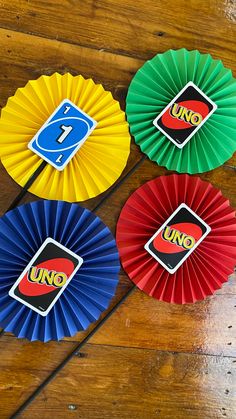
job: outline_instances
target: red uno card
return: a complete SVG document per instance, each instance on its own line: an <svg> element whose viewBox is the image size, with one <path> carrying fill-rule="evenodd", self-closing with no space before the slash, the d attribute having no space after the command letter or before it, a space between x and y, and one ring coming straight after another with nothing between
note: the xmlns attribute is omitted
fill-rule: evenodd
<svg viewBox="0 0 236 419"><path fill-rule="evenodd" d="M183 148L193 135L198 131L217 108L217 105L206 96L193 82L189 82L155 119L153 123L159 130L179 148Z"/></svg>
<svg viewBox="0 0 236 419"><path fill-rule="evenodd" d="M54 240L50 238L47 238L22 273L10 290L9 295L20 302L43 316L47 315L83 263L83 259L67 248Z"/></svg>
<svg viewBox="0 0 236 419"><path fill-rule="evenodd" d="M170 273L173 274L183 263L209 233L212 229L196 214L186 204L182 203L167 220L150 239L144 246L147 251Z"/></svg>

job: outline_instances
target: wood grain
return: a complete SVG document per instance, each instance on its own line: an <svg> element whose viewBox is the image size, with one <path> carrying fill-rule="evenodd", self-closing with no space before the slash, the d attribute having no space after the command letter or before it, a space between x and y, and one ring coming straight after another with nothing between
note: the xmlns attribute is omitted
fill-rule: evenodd
<svg viewBox="0 0 236 419"><path fill-rule="evenodd" d="M194 418L225 417L234 418L236 414L235 399L236 385L234 377L236 372L236 359L188 354L179 354L167 352L126 348L99 346L95 347L87 345L82 358L75 357L60 374L55 382L51 383L39 398L35 400L21 416L23 418L49 418L53 416L60 418L70 417L74 418L99 419L120 418L125 419L162 418L177 419ZM70 410L71 405L75 410Z"/></svg>
<svg viewBox="0 0 236 419"><path fill-rule="evenodd" d="M47 39L37 36L24 34L13 31L2 29L0 24L1 67L0 80L2 88L1 93L0 105L3 106L9 96L13 95L17 87L21 87L25 85L28 80L36 78L43 74L49 75L56 71L60 73L70 72L74 75L81 74L86 78L92 77L96 83L103 83L105 88L111 90L115 98L124 103L125 92L132 77L143 61L132 57L128 57L112 53L66 43L55 40ZM37 48L33 48L32 45L37 45Z"/></svg>
<svg viewBox="0 0 236 419"><path fill-rule="evenodd" d="M121 347L132 347L154 349L165 351L186 352L191 353L236 356L236 337L234 328L229 327L235 323L236 315L235 307L236 303L236 293L235 282L232 278L214 297L193 305L179 306L162 303L154 300L137 290L129 299L113 316L101 330L92 338L91 343L99 345L115 345ZM121 208L131 192L150 178L166 173L165 169L160 168L150 161L145 161L105 203L97 213L115 233L116 222ZM225 191L229 191L231 196L235 199L235 187L231 181L231 170L220 168L203 176L212 181L215 186L221 185ZM113 304L128 290L130 283L125 275L121 275L118 291L112 303ZM32 374L30 383L32 390L42 381ZM87 333L79 333L75 336L66 340L79 342ZM39 353L37 357L38 368L40 368L41 357ZM15 381L20 380L20 374L15 373ZM18 397L13 397L14 401L18 407ZM54 351L52 347L49 351L49 358ZM91 325L90 332L95 325ZM27 350L24 354L27 358ZM13 362L11 368L15 367ZM27 398L28 392L24 397ZM7 339L15 339L11 337Z"/></svg>
<svg viewBox="0 0 236 419"><path fill-rule="evenodd" d="M95 81L103 83L105 88L111 90L115 98L119 100L123 109L125 108L124 101L128 84L136 70L141 66L142 60L87 48L77 46L54 40L46 39L36 36L11 31L0 28L0 45L3 56L1 64L1 68L0 81L2 89L0 107L4 106L9 96L14 94L16 89L23 86L30 79L38 78L42 74L52 74L55 70L63 73L68 71L74 74L82 73L86 77L92 77ZM123 174L124 175L141 159L141 153L138 147L133 143L131 147L131 152L127 166ZM0 199L0 210L2 214L8 207L4 202L10 202L14 197L11 193L11 189L6 187L7 198ZM106 194L106 192L100 196L82 204L89 208L94 208ZM28 202L37 199L34 195L28 193L22 202ZM235 167L235 156L227 163ZM109 74L103 70L109 66ZM37 49L32 48L32 44L37 44Z"/></svg>
<svg viewBox="0 0 236 419"><path fill-rule="evenodd" d="M11 2L6 0L0 1L2 13L1 20L1 26L6 28L60 40L77 45L90 47L102 51L106 50L125 55L147 59L156 53L171 48L176 49L184 47L191 49L197 48L203 52L210 52L217 58L221 57L227 65L236 68L232 58L235 51L234 41L236 36L235 21L235 2L229 0L225 1L217 0L208 1L200 0L187 3L183 0L177 2L166 0L159 2L155 0L141 0L137 1L129 0L118 2L114 0L86 0L80 3L73 0L50 1L44 0L39 1L35 0L26 1L18 0Z"/></svg>
<svg viewBox="0 0 236 419"><path fill-rule="evenodd" d="M183 352L188 352L202 354L209 354L226 356L236 356L236 333L235 329L236 319L236 292L235 281L236 277L234 275L229 283L225 284L222 291L217 293L212 297L198 303L185 305L175 305L157 301L138 290L132 295L103 327L91 340L91 343L131 347L155 349L166 351Z"/></svg>
<svg viewBox="0 0 236 419"><path fill-rule="evenodd" d="M193 305L181 306L159 303L136 289L125 303L83 349L81 358L75 356L60 373L51 384L47 386L21 416L33 418L66 417L103 419L108 418L132 419L161 418L179 419L192 418L236 418L236 370L236 336L235 332L236 306L236 277L232 277L213 297ZM158 52L185 47L211 53L214 58L219 58L236 73L235 53L236 17L236 4L231 0L193 1L119 0L85 0L81 3L74 0L13 0L0 0L0 53L1 61L0 84L1 90L0 107L4 106L8 97L14 94L16 88L24 86L28 80L57 71L61 73L70 72L74 75L81 73L86 77L91 77L113 93L125 110L125 97L130 80L140 66ZM0 418L8 418L14 412L92 329L93 324L88 330L60 343L30 343L24 340L18 340L9 334L0 338L0 366L2 373L0 377ZM92 209L102 204L96 212L114 233L121 207L133 191L148 180L170 172L147 160L143 162L139 148L133 142L130 158L121 184L117 185L112 196L109 192L81 204ZM236 154L224 166L200 176L222 190L236 208ZM0 215L21 190L0 165L1 192L0 197ZM131 283L125 274L121 273L119 286L112 307L130 287ZM28 193L22 202L28 202L39 198ZM131 176L126 174L140 162Z"/></svg>
<svg viewBox="0 0 236 419"><path fill-rule="evenodd" d="M1 400L1 409L0 418L9 417L15 410L32 392L57 364L62 361L69 352L72 351L75 345L73 342L51 342L44 344L41 342L35 342L31 343L25 340L18 340L3 335L0 340L0 349L1 353L0 362L0 367L1 371L0 378Z"/></svg>
<svg viewBox="0 0 236 419"><path fill-rule="evenodd" d="M0 358L0 370L3 372L0 379L0 404L4 406L4 409L0 411L0 417L8 417L12 415L42 383L61 363L76 347L95 327L97 323L93 323L86 331L77 333L76 337L66 338L62 341L58 342L50 342L46 343L38 342L29 342L25 339L16 339L11 333L6 333L0 337L0 350L2 355ZM108 310L104 312L98 322L99 323L111 309L131 287L131 283L126 276L121 274L119 283L115 297L114 297ZM83 356L83 348L79 355Z"/></svg>
<svg viewBox="0 0 236 419"><path fill-rule="evenodd" d="M103 84L105 88L111 91L115 99L120 101L122 107L124 110L125 87L132 76L131 72L138 67L139 61L131 58L119 56L109 53L77 47L64 43L18 33L4 30L0 28L0 45L2 57L0 78L1 90L0 108L5 105L8 97L14 94L16 89L25 85L28 80L37 78L42 74L51 74L56 71L63 73L70 71L73 75L81 73L87 78L91 77L97 82ZM0 198L0 213L3 214L20 189L14 182L9 179L2 166L0 168L3 178L3 193ZM142 157L139 149L135 144L131 144L131 153L126 167L122 175L124 176ZM106 194L106 192L101 195L93 199L84 202L83 205L89 208L94 208ZM28 193L22 203L38 199L33 194ZM109 66L109 77L103 70ZM33 44L37 44L37 49L32 47Z"/></svg>
<svg viewBox="0 0 236 419"><path fill-rule="evenodd" d="M13 181L13 180L8 174L3 166L1 162L0 163L0 180L1 184L0 203L0 217L4 213L9 206L16 195L20 192L21 188L17 183Z"/></svg>

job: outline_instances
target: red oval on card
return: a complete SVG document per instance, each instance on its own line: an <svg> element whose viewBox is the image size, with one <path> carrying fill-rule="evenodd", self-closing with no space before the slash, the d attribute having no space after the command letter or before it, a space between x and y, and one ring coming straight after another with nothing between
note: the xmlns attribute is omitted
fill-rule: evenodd
<svg viewBox="0 0 236 419"><path fill-rule="evenodd" d="M41 284L36 282L32 282L28 280L28 276L29 270L23 278L19 284L19 291L23 294L27 296L37 296L50 293L51 292L58 288L52 285ZM62 272L66 274L68 279L72 273L74 269L74 265L72 261L65 258L54 258L56 259L51 259L43 262L37 265L31 265L38 268L44 268L50 271Z"/></svg>
<svg viewBox="0 0 236 419"><path fill-rule="evenodd" d="M155 237L153 241L153 245L156 250L160 252L167 253L177 253L182 252L187 250L180 246L165 240L162 236L163 230ZM202 235L202 230L198 225L191 223L177 223L172 225L171 224L171 229L175 229L182 233L184 233L193 237L194 237L196 243L201 237Z"/></svg>
<svg viewBox="0 0 236 419"><path fill-rule="evenodd" d="M161 120L163 124L166 128L175 129L188 129L194 127L191 123L187 122L176 117L173 117L170 112L171 107L169 107L163 115L161 119ZM178 102L178 106L180 107L182 106L192 111L201 115L203 120L205 119L209 112L209 108L208 108L207 104L200 101L192 100L188 100L186 101Z"/></svg>

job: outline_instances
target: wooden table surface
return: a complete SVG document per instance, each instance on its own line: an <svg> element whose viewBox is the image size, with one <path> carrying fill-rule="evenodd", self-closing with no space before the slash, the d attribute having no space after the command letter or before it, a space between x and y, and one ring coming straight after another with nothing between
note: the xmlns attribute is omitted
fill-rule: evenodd
<svg viewBox="0 0 236 419"><path fill-rule="evenodd" d="M80 353L70 355L94 327L72 338L46 344L17 339L11 335L3 333L0 339L0 390L0 418L9 418L22 406L20 418L81 418L88 419L119 418L124 419L181 418L236 418L236 277L232 275L228 282L211 298L197 304L181 306L158 302L136 289L100 329L83 347ZM144 61L170 48L177 49L183 47L211 53L214 58L220 59L236 74L235 50L236 28L236 4L235 0L71 0L0 0L0 65L0 106L4 106L8 97L12 95L30 79L57 71L62 73L83 74L85 78L91 77L111 91L116 99L120 100L123 110L128 86L134 74ZM83 203L85 207L93 209L99 204L96 212L114 233L118 216L123 205L131 193L149 179L167 173L165 169L144 158L132 140L131 154L124 173L113 191ZM236 155L222 167L201 176L223 191L236 208ZM2 215L21 190L1 166L0 173L1 188L0 209ZM112 303L113 305L131 288L131 283L125 274L121 272L118 290ZM36 200L35 196L27 193L22 202Z"/></svg>

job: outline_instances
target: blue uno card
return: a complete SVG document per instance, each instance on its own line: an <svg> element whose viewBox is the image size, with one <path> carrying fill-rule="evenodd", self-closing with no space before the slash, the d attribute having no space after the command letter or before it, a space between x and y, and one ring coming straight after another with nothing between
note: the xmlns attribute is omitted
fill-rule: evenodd
<svg viewBox="0 0 236 419"><path fill-rule="evenodd" d="M86 140L96 126L97 122L85 113L69 100L65 98L47 120L28 144L28 148L45 160L59 171L62 171Z"/></svg>

